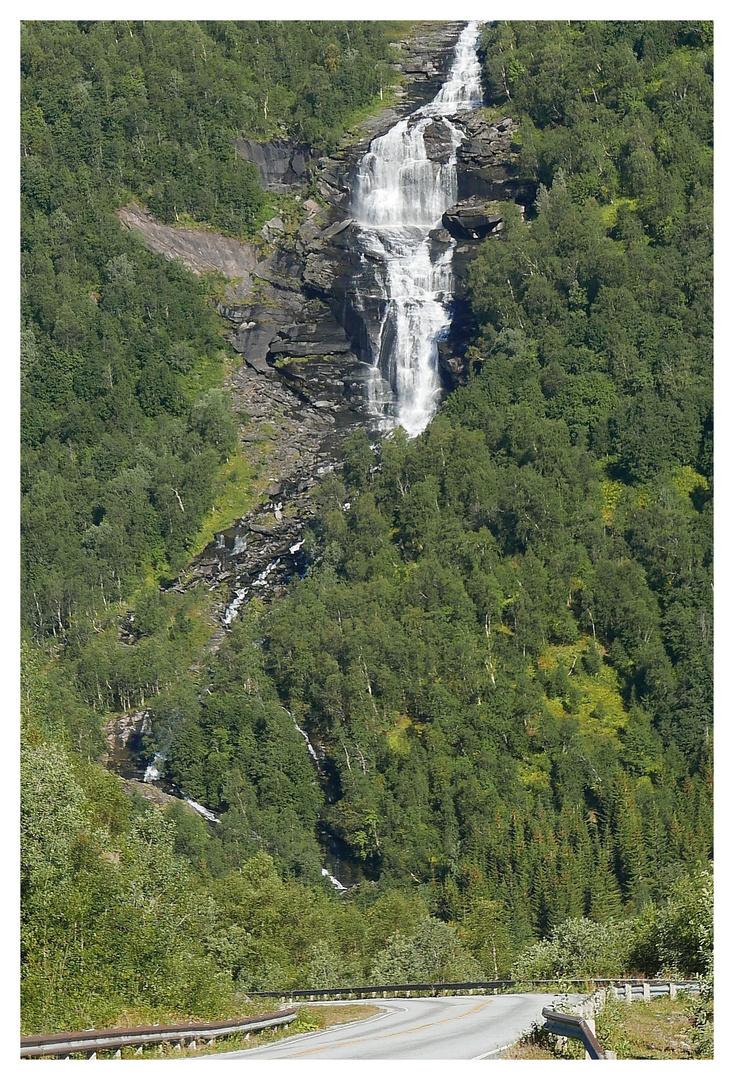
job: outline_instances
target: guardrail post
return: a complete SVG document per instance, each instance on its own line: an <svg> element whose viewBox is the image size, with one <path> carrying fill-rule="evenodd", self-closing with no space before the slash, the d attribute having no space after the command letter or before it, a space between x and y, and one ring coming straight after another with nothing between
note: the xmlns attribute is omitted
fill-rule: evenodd
<svg viewBox="0 0 734 1080"><path fill-rule="evenodd" d="M669 982L669 996L671 1000L675 1000L677 996L677 985L673 982Z"/></svg>
<svg viewBox="0 0 734 1080"><path fill-rule="evenodd" d="M629 982L625 984L625 1000L627 1004L632 1004L632 986Z"/></svg>
<svg viewBox="0 0 734 1080"><path fill-rule="evenodd" d="M650 985L649 982L643 982L643 1000L648 1003L651 999Z"/></svg>
<svg viewBox="0 0 734 1080"><path fill-rule="evenodd" d="M596 1037L595 1023L595 1019L591 1010L589 1010L588 1015L584 1017L586 1023L593 1036ZM587 1050L585 1050L584 1060L592 1060L591 1056Z"/></svg>

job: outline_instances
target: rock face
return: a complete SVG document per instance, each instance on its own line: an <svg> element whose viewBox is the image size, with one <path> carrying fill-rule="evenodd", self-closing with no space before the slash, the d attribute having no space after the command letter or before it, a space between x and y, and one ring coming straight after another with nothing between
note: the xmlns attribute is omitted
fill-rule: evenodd
<svg viewBox="0 0 734 1080"><path fill-rule="evenodd" d="M149 212L133 201L129 205L119 210L116 215L127 228L139 230L143 236L147 247L169 259L178 259L196 274L214 270L221 272L230 281L229 294L233 298L248 294L252 284L251 273L258 261L258 251L254 244L228 237L204 228L183 228L164 225L156 221Z"/></svg>
<svg viewBox="0 0 734 1080"><path fill-rule="evenodd" d="M262 376L281 377L303 402L322 401L361 414L363 409L362 383L366 373L365 364L358 359L343 318L343 295L352 277L359 269L358 257L349 250L353 224L349 219L336 221L324 228L311 214L295 235L279 237L270 254L253 268L252 278L254 285L249 302L220 304L220 312L237 327L230 341L248 365Z"/></svg>
<svg viewBox="0 0 734 1080"><path fill-rule="evenodd" d="M467 135L457 152L458 193L460 200L475 196L488 200L514 201L529 206L535 198L536 186L520 176L519 155L520 147L515 138L519 125L513 118L506 117L497 122L490 122L479 111L458 117L458 122Z"/></svg>
<svg viewBox="0 0 734 1080"><path fill-rule="evenodd" d="M142 737L150 731L150 712L146 709L138 709L110 718L103 726L106 747L102 761L109 766L113 766L120 775L127 776L139 775L142 779L142 772L136 764L141 748Z"/></svg>
<svg viewBox="0 0 734 1080"><path fill-rule="evenodd" d="M279 139L264 143L249 139L238 138L234 140L236 150L244 160L252 162L257 168L261 185L267 190L277 192L286 192L294 187L303 187L311 177L311 152L310 147L290 139Z"/></svg>

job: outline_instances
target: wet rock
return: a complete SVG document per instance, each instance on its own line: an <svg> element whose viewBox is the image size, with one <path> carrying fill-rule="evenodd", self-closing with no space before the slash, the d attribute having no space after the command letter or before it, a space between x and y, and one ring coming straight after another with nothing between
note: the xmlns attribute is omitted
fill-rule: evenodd
<svg viewBox="0 0 734 1080"><path fill-rule="evenodd" d="M438 228L430 231L429 233L429 237L434 243L443 244L449 244L453 237L447 228Z"/></svg>
<svg viewBox="0 0 734 1080"><path fill-rule="evenodd" d="M469 372L469 363L465 355L455 353L456 343L451 341L440 341L438 345L438 364L441 371L443 380L448 389L452 390L466 383Z"/></svg>
<svg viewBox="0 0 734 1080"><path fill-rule="evenodd" d="M440 164L446 164L452 156L454 149L450 131L447 124L441 119L432 121L424 131L423 138L427 154L431 160Z"/></svg>

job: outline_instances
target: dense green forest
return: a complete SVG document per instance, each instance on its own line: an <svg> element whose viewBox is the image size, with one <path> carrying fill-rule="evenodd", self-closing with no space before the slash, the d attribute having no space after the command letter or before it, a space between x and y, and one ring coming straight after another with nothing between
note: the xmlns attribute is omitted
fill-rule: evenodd
<svg viewBox="0 0 734 1080"><path fill-rule="evenodd" d="M712 766L712 33L710 23L499 23L486 26L482 42L487 101L521 118L522 169L539 184L537 202L525 217L509 205L504 232L481 247L470 271L471 376L418 439L350 437L342 474L323 483L307 575L267 612L252 603L216 655L204 658L196 602L156 586L182 563L208 502L211 472L234 446L235 427L219 387L224 339L201 282L149 253L118 228L111 210L135 192L162 216L181 211L244 235L262 198L250 173L220 201L242 213L235 226L196 200L234 165L228 140L239 130L269 135L271 121L323 146L336 139L351 111L372 96L390 28L371 24L288 24L192 24L176 36L163 24L28 24L24 29L23 221L24 743L24 1026L29 1030L140 1016L226 1011L235 992L333 981L709 971L711 944ZM153 714L148 750L164 753L167 777L222 818L215 829L177 803L161 814L96 765L101 718L144 701ZM320 873L327 834L357 885L339 899ZM213 70L228 110L202 102ZM135 645L121 644L116 631L135 607ZM264 117L260 101L275 71L282 76ZM323 754L316 769L297 724Z"/></svg>
<svg viewBox="0 0 734 1080"><path fill-rule="evenodd" d="M142 572L178 572L211 499L213 473L235 444L235 426L218 388L229 351L222 323L206 303L214 285L147 251L139 238L122 229L113 212L134 196L165 221L188 220L247 237L272 214L271 200L258 185L256 169L233 152L233 136L287 134L323 148L334 144L355 112L375 99L391 71L386 62L390 25L379 23L237 23L29 22L22 25L21 193L22 197L22 377L23 615L38 640L84 635L92 612L131 594Z"/></svg>

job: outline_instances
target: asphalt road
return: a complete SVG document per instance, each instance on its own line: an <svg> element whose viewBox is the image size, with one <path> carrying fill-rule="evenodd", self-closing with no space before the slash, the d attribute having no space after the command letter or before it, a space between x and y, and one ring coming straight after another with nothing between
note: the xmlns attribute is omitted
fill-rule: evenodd
<svg viewBox="0 0 734 1080"><path fill-rule="evenodd" d="M436 1060L449 1059L468 1060L484 1058L515 1041L536 1022L543 1023L541 1011L544 1006L581 1000L579 995L503 994L492 996L475 995L429 998L395 999L379 1003L386 1011L368 1019L307 1034L288 1037L268 1046L216 1055L215 1059L249 1058L302 1060L349 1059L413 1059ZM375 1004L374 999L365 999L365 1004Z"/></svg>

